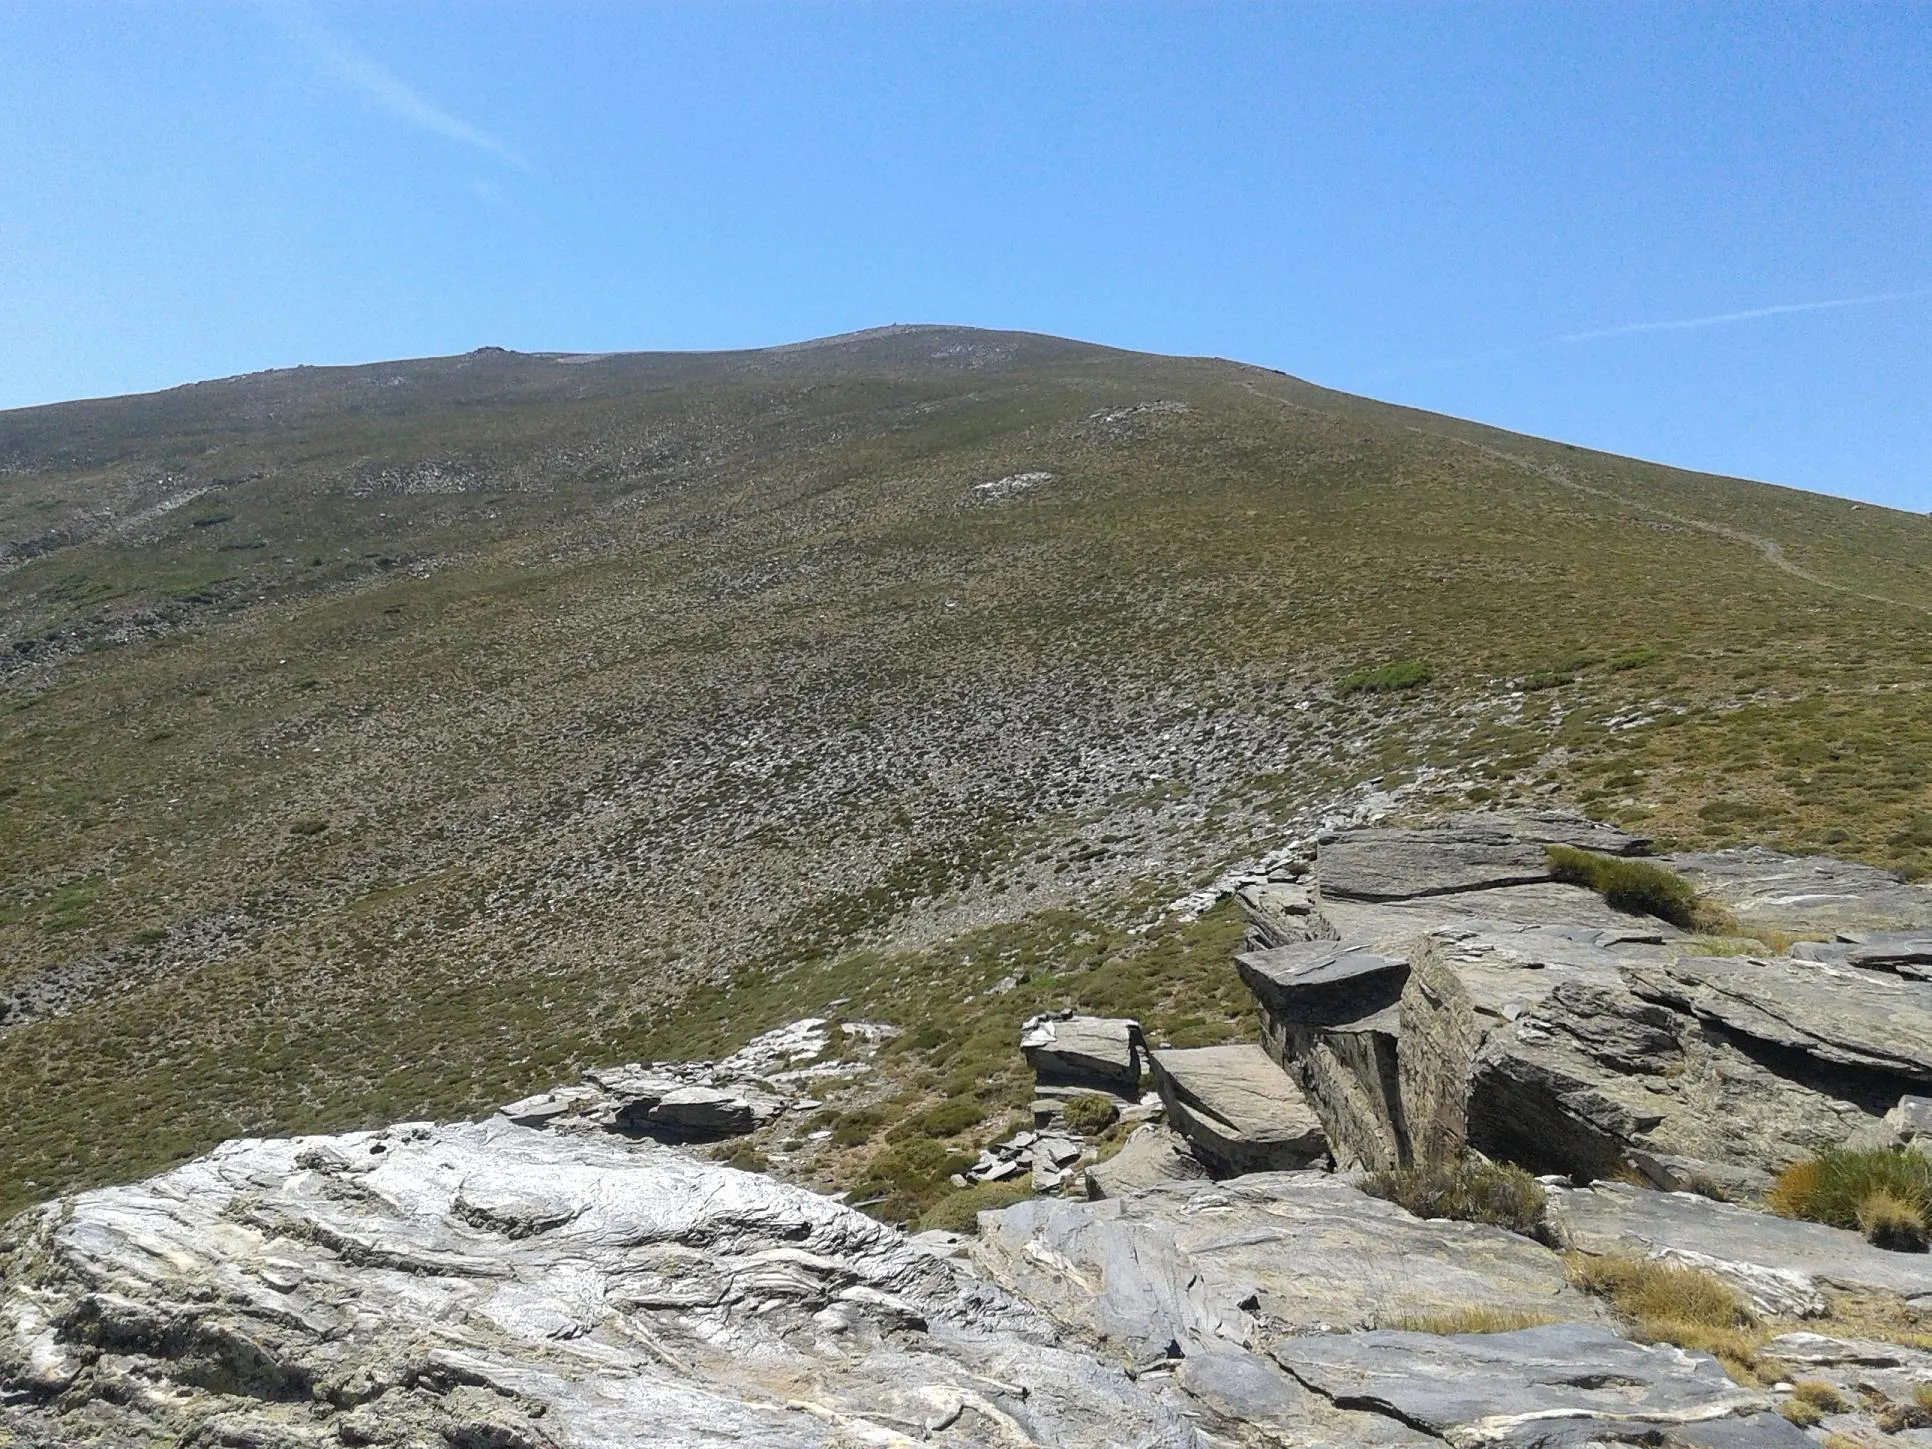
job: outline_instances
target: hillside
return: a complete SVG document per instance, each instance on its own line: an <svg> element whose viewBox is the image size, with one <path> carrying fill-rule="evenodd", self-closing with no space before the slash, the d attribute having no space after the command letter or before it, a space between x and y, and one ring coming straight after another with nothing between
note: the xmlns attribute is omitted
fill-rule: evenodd
<svg viewBox="0 0 1932 1449"><path fill-rule="evenodd" d="M869 995L865 1010L1011 1044L1012 1021L957 1006L1018 973L1069 1004L1139 1013L1181 1042L1245 1011L1221 969L1237 924L1156 917L1159 906L1368 796L1399 813L1484 802L1559 801L1684 848L1757 841L1922 873L1932 868L1932 519L1611 457L1367 401L1227 361L1149 357L1029 335L920 326L746 354L581 356L503 354L261 374L156 394L0 413L0 1209L179 1161L225 1137L470 1114L593 1065L731 1045L787 1019Z"/></svg>

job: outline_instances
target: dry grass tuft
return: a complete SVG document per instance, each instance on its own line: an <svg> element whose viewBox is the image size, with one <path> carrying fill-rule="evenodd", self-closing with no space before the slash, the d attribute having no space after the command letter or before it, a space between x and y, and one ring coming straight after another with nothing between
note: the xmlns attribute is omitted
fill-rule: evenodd
<svg viewBox="0 0 1932 1449"><path fill-rule="evenodd" d="M1574 1286L1607 1299L1618 1314L1630 1323L1632 1335L1642 1342L1662 1342L1712 1354L1739 1383L1759 1381L1759 1351L1766 1337L1762 1324L1741 1297L1712 1273L1662 1262L1615 1255L1596 1257L1574 1253L1566 1256L1566 1268Z"/></svg>
<svg viewBox="0 0 1932 1449"><path fill-rule="evenodd" d="M1838 1149L1792 1165L1781 1172L1766 1196L1767 1207L1778 1214L1863 1232L1876 1246L1922 1252L1926 1245L1926 1215L1932 1203L1932 1161L1918 1154L1891 1149L1864 1150Z"/></svg>
<svg viewBox="0 0 1932 1449"><path fill-rule="evenodd" d="M1875 1188L1859 1201L1856 1214L1859 1230L1873 1246L1894 1251L1923 1252L1928 1248L1925 1217L1919 1206L1886 1188Z"/></svg>
<svg viewBox="0 0 1932 1449"><path fill-rule="evenodd" d="M1809 1404L1822 1411L1835 1413L1847 1411L1849 1405L1841 1392L1829 1382L1817 1379L1807 1379L1794 1382L1791 1392L1794 1398Z"/></svg>
<svg viewBox="0 0 1932 1449"><path fill-rule="evenodd" d="M1392 1329L1446 1336L1462 1334L1490 1334L1516 1331L1560 1321L1555 1316L1537 1311L1485 1305L1472 1306L1440 1312L1400 1316L1383 1326Z"/></svg>
<svg viewBox="0 0 1932 1449"><path fill-rule="evenodd" d="M1363 1191L1395 1203L1421 1218L1444 1218L1485 1223L1541 1239L1548 1231L1545 1218L1547 1197L1541 1185L1523 1168L1468 1159L1445 1167L1397 1169L1370 1174L1360 1185Z"/></svg>

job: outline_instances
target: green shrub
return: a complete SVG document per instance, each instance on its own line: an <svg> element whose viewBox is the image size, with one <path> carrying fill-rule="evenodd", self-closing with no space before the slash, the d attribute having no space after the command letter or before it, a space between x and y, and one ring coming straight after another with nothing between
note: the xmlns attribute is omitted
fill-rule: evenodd
<svg viewBox="0 0 1932 1449"><path fill-rule="evenodd" d="M1655 662L1659 657L1659 651L1653 647L1643 646L1617 652L1611 655L1606 662L1607 669L1611 672L1621 672L1644 667Z"/></svg>
<svg viewBox="0 0 1932 1449"><path fill-rule="evenodd" d="M844 1115L833 1129L832 1141L836 1146L847 1147L858 1146L868 1141L885 1122L885 1113L875 1108L862 1108Z"/></svg>
<svg viewBox="0 0 1932 1449"><path fill-rule="evenodd" d="M1825 1415L1822 1410L1807 1400L1793 1397L1780 1406L1779 1411L1789 1422L1802 1429L1813 1427L1821 1423Z"/></svg>
<svg viewBox="0 0 1932 1449"><path fill-rule="evenodd" d="M1697 918L1697 893L1689 881L1652 862L1610 856L1566 846L1547 846L1546 855L1555 879L1587 887L1598 892L1615 909L1651 915L1681 927L1690 928Z"/></svg>
<svg viewBox="0 0 1932 1449"><path fill-rule="evenodd" d="M1470 1159L1445 1167L1396 1169L1369 1174L1360 1185L1363 1191L1395 1203L1421 1218L1445 1218L1489 1224L1541 1239L1549 1235L1545 1219L1547 1200L1543 1187L1524 1169L1508 1164L1494 1164Z"/></svg>
<svg viewBox="0 0 1932 1449"><path fill-rule="evenodd" d="M1417 660L1401 660L1371 669L1354 672L1338 678L1334 687L1336 695L1343 698L1358 694L1381 694L1410 690L1428 683L1433 677L1433 670L1424 662Z"/></svg>
<svg viewBox="0 0 1932 1449"><path fill-rule="evenodd" d="M1927 1210L1932 1204L1932 1161L1917 1153L1891 1149L1835 1149L1816 1158L1795 1163L1781 1172L1766 1195L1766 1204L1777 1214L1864 1232L1879 1247L1916 1237L1918 1248L1924 1247ZM1916 1234L1912 1233L1911 1220L1916 1219ZM1871 1236L1877 1230L1887 1241Z"/></svg>
<svg viewBox="0 0 1932 1449"><path fill-rule="evenodd" d="M1023 1176L1017 1180L994 1183L982 1183L954 1191L940 1198L923 1212L916 1222L919 1230L941 1230L970 1235L977 1234L977 1213L1002 1209L1030 1197L1032 1193L1030 1177Z"/></svg>
<svg viewBox="0 0 1932 1449"><path fill-rule="evenodd" d="M1103 1132L1114 1123L1118 1115L1118 1108L1112 1099L1097 1093L1083 1093L1067 1099L1060 1112L1068 1128L1083 1135L1091 1136Z"/></svg>
<svg viewBox="0 0 1932 1449"><path fill-rule="evenodd" d="M953 1154L931 1139L917 1139L898 1144L873 1156L853 1189L854 1200L866 1204L869 1212L885 1221L904 1222L917 1219L927 1207L949 1192L949 1175L962 1171L975 1160L969 1155Z"/></svg>
<svg viewBox="0 0 1932 1449"><path fill-rule="evenodd" d="M901 1141L916 1137L945 1138L956 1136L983 1121L988 1113L985 1105L971 1097L950 1097L944 1101L924 1109L894 1126L886 1133L888 1140Z"/></svg>

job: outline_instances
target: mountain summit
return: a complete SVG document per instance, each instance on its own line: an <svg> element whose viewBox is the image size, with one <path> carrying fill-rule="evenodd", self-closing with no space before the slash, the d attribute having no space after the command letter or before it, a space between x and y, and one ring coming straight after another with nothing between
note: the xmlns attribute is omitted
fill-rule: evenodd
<svg viewBox="0 0 1932 1449"><path fill-rule="evenodd" d="M1916 873L1932 864L1932 729L1923 702L1932 656L1932 520L1764 485L1681 472L1373 402L1225 360L1161 358L1027 334L914 325L759 351L707 354L505 353L263 373L143 395L0 413L0 1162L0 1208L149 1171L232 1137L476 1113L597 1063L733 1047L766 1028L887 982L909 1021L946 1032L1030 973L1091 970L1178 1042L1250 1008L1223 981L1217 877L1330 823L1478 805L1568 804L1684 849L1761 841Z"/></svg>

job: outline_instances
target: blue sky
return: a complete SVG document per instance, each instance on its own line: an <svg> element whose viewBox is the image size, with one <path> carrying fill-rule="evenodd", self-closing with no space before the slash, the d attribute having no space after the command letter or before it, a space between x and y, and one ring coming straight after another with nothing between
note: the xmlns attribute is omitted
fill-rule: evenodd
<svg viewBox="0 0 1932 1449"><path fill-rule="evenodd" d="M743 347L915 319L1025 328L1149 350L1234 356L1349 390L1612 450L1921 509L1932 508L1932 6L1868 5L985 3L569 4L24 3L0 0L0 407L142 389L271 366L444 353L488 343L530 350Z"/></svg>

